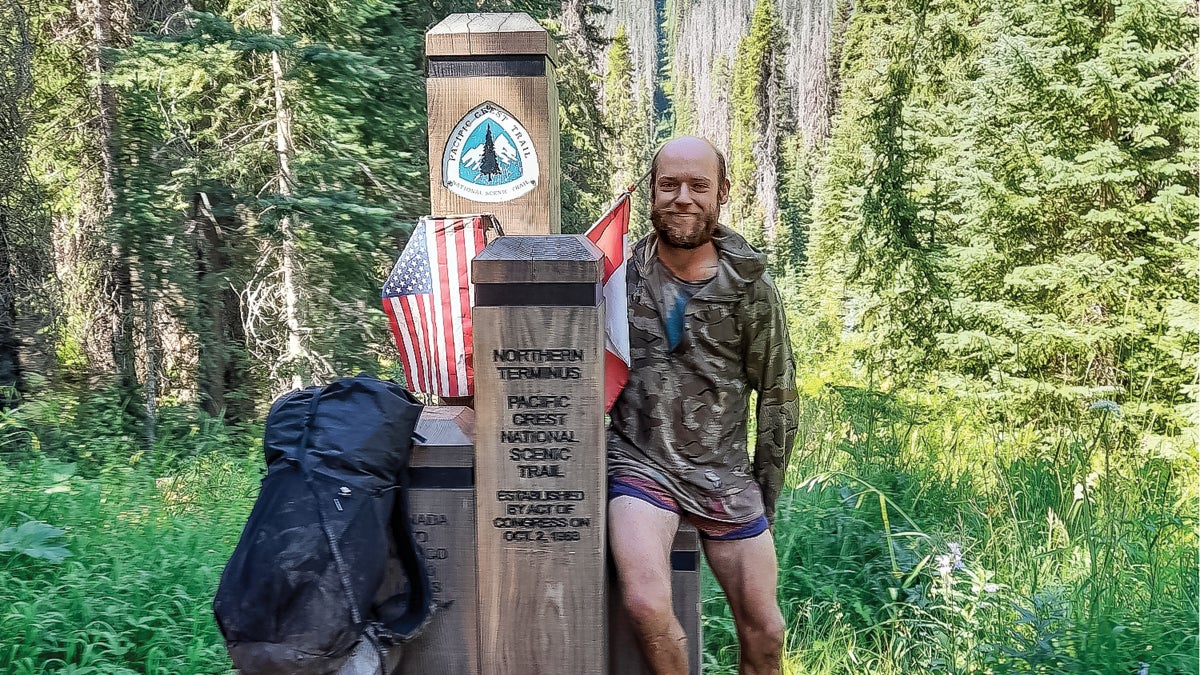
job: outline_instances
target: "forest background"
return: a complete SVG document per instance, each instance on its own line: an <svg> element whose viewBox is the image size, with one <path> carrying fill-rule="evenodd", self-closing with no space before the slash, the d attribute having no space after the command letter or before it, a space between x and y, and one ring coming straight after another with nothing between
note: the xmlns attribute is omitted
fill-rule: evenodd
<svg viewBox="0 0 1200 675"><path fill-rule="evenodd" d="M1197 673L1198 304L1196 4L1170 0L613 0L607 5L579 0L0 0L0 671L8 673L216 673L230 668L208 604L257 491L264 407L282 390L360 371L399 375L377 290L417 218L429 212L422 34L452 11L529 11L559 39L564 231L581 232L622 187L643 173L656 143L679 132L707 135L728 153L734 192L724 218L767 252L788 306L802 394L802 428L776 528L790 673ZM705 578L705 672L735 673L736 643L727 606ZM645 193L635 200L636 226L645 232Z"/></svg>

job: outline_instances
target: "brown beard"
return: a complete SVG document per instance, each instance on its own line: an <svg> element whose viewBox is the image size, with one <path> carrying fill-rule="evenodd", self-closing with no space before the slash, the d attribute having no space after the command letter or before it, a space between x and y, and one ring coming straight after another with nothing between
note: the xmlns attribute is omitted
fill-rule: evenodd
<svg viewBox="0 0 1200 675"><path fill-rule="evenodd" d="M688 250L697 248L708 243L712 240L718 221L718 214L714 212L701 212L698 224L691 230L685 231L666 222L666 210L652 209L650 218L652 225L660 238L675 248Z"/></svg>

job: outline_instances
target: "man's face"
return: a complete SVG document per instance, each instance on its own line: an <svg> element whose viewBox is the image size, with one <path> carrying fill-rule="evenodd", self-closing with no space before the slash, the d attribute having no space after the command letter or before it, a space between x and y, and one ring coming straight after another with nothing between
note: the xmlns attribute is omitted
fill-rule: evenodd
<svg viewBox="0 0 1200 675"><path fill-rule="evenodd" d="M682 138L669 142L659 153L655 180L652 185L651 223L661 238L674 248L693 249L710 242L718 220L721 205L727 201L728 183L718 183L718 162L716 154L708 144L700 139Z"/></svg>

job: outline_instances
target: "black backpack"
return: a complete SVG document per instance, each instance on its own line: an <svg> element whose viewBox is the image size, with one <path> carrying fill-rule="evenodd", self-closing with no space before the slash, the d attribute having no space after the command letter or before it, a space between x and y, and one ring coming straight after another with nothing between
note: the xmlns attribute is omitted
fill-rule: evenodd
<svg viewBox="0 0 1200 675"><path fill-rule="evenodd" d="M222 574L212 608L235 667L245 675L325 675L338 670L363 638L382 651L414 636L431 618L433 603L429 578L411 529L406 488L415 427L422 408L404 388L392 382L361 376L286 394L273 403L264 432L264 451L268 471L242 536Z"/></svg>

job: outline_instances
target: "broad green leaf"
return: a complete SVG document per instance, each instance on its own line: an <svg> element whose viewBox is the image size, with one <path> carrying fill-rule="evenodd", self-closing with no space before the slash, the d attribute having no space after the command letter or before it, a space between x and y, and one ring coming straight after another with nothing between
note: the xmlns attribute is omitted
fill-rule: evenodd
<svg viewBox="0 0 1200 675"><path fill-rule="evenodd" d="M71 555L69 550L55 541L65 536L65 531L40 521L30 520L18 526L6 528L0 532L0 552L15 552L57 563Z"/></svg>

